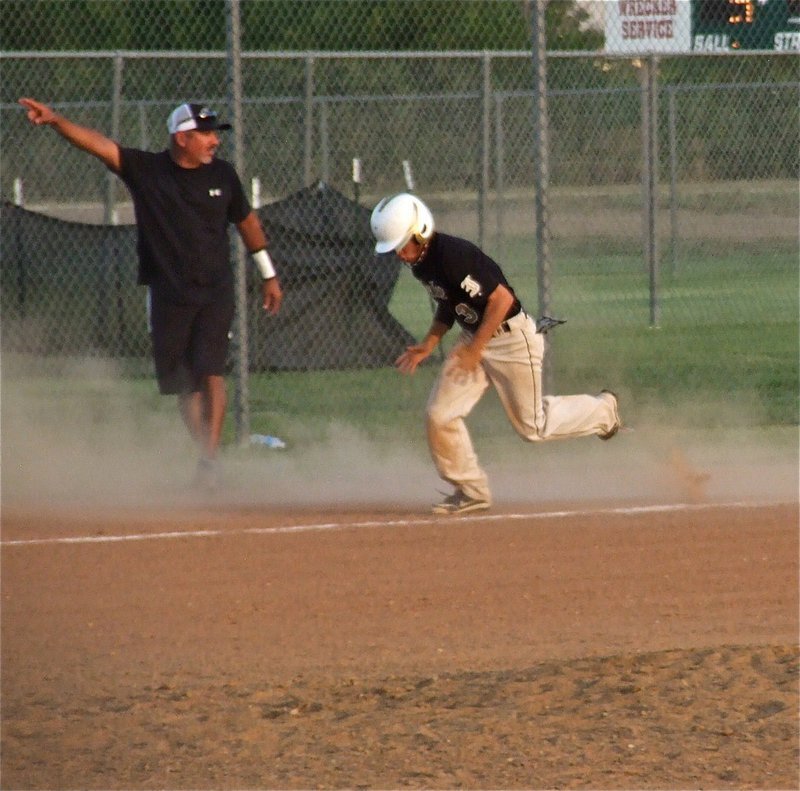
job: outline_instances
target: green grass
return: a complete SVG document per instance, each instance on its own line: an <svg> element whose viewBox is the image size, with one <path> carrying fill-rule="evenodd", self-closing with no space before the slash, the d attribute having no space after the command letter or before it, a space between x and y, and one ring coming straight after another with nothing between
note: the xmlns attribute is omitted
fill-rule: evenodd
<svg viewBox="0 0 800 791"><path fill-rule="evenodd" d="M623 393L631 419L656 409L665 410L680 424L708 427L734 420L746 425L796 425L798 421L799 349L797 254L790 243L771 245L766 252L759 244L711 245L699 243L687 249L687 260L677 271L665 266L659 282L657 327L650 323L650 281L639 254L622 254L613 239L591 258L567 248L554 251L553 314L568 321L551 335L552 384L555 392L593 392L607 386ZM337 393L332 402L323 395L319 406L335 404L333 411L377 434L385 433L384 420L403 433L418 426L436 364L431 366L412 384L392 371L321 375L324 391L332 380ZM417 338L422 336L431 322L431 302L422 286L406 271L402 272L389 309ZM534 267L530 262L531 240L515 238L503 267L526 305L535 313L538 299ZM492 406L473 418L475 432L491 433L502 415ZM304 374L306 405L316 403L314 378ZM347 408L347 392L358 392L357 407ZM453 330L444 345L452 344Z"/></svg>
<svg viewBox="0 0 800 791"><path fill-rule="evenodd" d="M798 417L798 328L796 322L765 325L701 325L651 329L622 328L595 330L590 345L580 339L580 330L564 328L557 339L554 335L555 382L558 390L577 392L602 386L617 388L628 395L636 411L659 406L680 410L690 403L700 425L713 425L717 422L716 406L722 403L742 405L742 420L754 424L796 424ZM709 410L697 409L704 404L709 404Z"/></svg>
<svg viewBox="0 0 800 791"><path fill-rule="evenodd" d="M797 324L787 323L764 326L742 325L662 329L636 328L605 328L590 333L566 326L552 331L553 391L561 393L596 392L607 386L619 392L625 402L627 419L633 421L656 410L664 414L667 421L683 426L708 428L727 425L732 419L744 426L796 425L798 421L798 347ZM405 377L390 368L371 371L358 371L260 374L250 378L252 431L288 436L295 441L326 434L334 423L352 424L373 438L381 439L420 434L427 395L439 367L435 361L421 369L412 377ZM486 407L482 405L470 421L476 436L489 435L501 428L504 418L493 396Z"/></svg>

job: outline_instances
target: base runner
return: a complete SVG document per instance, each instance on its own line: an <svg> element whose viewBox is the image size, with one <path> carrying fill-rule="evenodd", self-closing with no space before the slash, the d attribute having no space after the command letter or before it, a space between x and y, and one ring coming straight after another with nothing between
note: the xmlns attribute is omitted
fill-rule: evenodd
<svg viewBox="0 0 800 791"><path fill-rule="evenodd" d="M418 197L405 193L381 200L372 211L371 222L377 253L394 253L410 267L415 278L425 285L437 306L431 326L422 342L408 347L395 363L400 372L412 375L420 363L427 358L457 321L462 334L444 363L428 400L426 417L428 444L439 475L455 487L454 493L432 507L435 514L458 514L490 508L492 498L487 476L479 464L464 420L491 384L495 387L512 426L523 439L533 442L595 435L606 440L614 436L621 426L616 395L607 389L596 395L544 396L542 390L544 339L534 319L526 313L498 264L471 242L435 231L432 213Z"/></svg>

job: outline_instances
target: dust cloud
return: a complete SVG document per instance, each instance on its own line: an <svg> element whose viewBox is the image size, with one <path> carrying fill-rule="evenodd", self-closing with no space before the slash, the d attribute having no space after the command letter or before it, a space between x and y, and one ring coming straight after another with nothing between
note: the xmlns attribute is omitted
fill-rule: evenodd
<svg viewBox="0 0 800 791"><path fill-rule="evenodd" d="M111 367L95 362L73 363L60 380L36 378L3 368L0 435L3 506L185 508L205 505L190 486L197 456L177 413L174 399L157 396L154 382L144 381L135 395ZM653 411L637 415L632 431L623 432L607 443L590 438L532 445L519 440L504 418L497 421L496 431L474 431L475 447L492 483L496 506L500 511L520 506L544 509L569 502L600 505L718 502L796 502L798 495L797 428L744 427L732 409L726 428L704 429L681 427ZM305 508L328 510L364 508L423 513L450 487L438 479L425 446L421 404L419 432L380 443L355 426L332 423L321 437L288 442L287 449L226 447L223 454L224 486L213 498L214 506Z"/></svg>
<svg viewBox="0 0 800 791"><path fill-rule="evenodd" d="M182 507L203 504L332 508L350 506L425 506L437 480L428 460L426 449L400 443L391 447L376 444L355 427L332 423L321 438L308 440L306 428L297 432L306 438L283 449L225 447L222 456L224 483L212 498L199 498L192 485L198 455L180 418L175 398L158 396L155 382L143 382L136 396L110 366L92 361L71 364L58 381L3 370L0 436L3 505L55 507L64 506Z"/></svg>
<svg viewBox="0 0 800 791"><path fill-rule="evenodd" d="M533 447L528 458L516 451L517 464L500 463L487 469L495 481L495 499L512 502L591 502L601 505L682 504L747 502L752 503L796 502L798 498L798 463L796 451L790 446L790 429L709 431L669 428L653 424L639 424L632 431L622 432L608 443L600 443L594 437Z"/></svg>

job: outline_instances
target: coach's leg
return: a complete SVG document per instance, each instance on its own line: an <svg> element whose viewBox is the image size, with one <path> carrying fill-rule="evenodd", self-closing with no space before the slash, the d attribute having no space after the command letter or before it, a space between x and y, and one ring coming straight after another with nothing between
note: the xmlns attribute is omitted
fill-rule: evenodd
<svg viewBox="0 0 800 791"><path fill-rule="evenodd" d="M205 411L203 393L199 391L179 395L178 400L179 410L182 418L192 438L201 449L206 445L206 423L204 415Z"/></svg>
<svg viewBox="0 0 800 791"><path fill-rule="evenodd" d="M234 314L234 299L232 289L219 295L199 310L194 324L191 351L191 364L196 388L201 396L199 408L202 423L201 446L202 455L201 464L215 462L220 448L223 425L227 406L227 396L224 376L229 344L229 334ZM192 403L190 415L193 420L197 417L197 405Z"/></svg>
<svg viewBox="0 0 800 791"><path fill-rule="evenodd" d="M212 375L203 378L201 390L179 396L179 406L182 417L192 437L198 445L204 458L212 460L218 456L227 404L227 396L224 376Z"/></svg>
<svg viewBox="0 0 800 791"><path fill-rule="evenodd" d="M216 459L221 441L221 437L227 405L227 396L224 376L212 375L205 378L206 414L206 430L204 454L207 459Z"/></svg>
<svg viewBox="0 0 800 791"><path fill-rule="evenodd" d="M192 438L201 448L204 444L206 435L204 412L204 400L200 384L191 371L190 349L193 323L196 310L195 306L186 306L173 304L161 294L150 289L149 313L153 356L159 390L162 395L176 395L180 414Z"/></svg>

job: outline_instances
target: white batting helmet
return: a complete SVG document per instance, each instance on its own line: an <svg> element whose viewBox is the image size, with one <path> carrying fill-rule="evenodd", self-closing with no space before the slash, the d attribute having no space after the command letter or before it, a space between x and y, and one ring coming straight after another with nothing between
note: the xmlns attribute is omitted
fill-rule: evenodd
<svg viewBox="0 0 800 791"><path fill-rule="evenodd" d="M397 252L405 246L413 236L420 244L430 239L434 231L434 222L432 214L426 205L417 197L407 193L403 193L381 200L375 207L371 216L371 229L377 241L375 251L379 253Z"/></svg>

